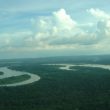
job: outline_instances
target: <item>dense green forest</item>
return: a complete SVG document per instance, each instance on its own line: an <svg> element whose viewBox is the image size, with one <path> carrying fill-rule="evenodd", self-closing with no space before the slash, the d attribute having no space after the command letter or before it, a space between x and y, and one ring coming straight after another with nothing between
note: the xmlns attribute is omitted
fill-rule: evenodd
<svg viewBox="0 0 110 110"><path fill-rule="evenodd" d="M71 63L76 64L83 63L87 63L92 64L90 63L103 64L110 64L110 56L106 55L108 56L90 56L86 57L82 56L77 57L69 57L65 58L63 57L50 58L30 59L23 59L1 60L0 62L0 66L7 66L12 69L22 71L24 71L36 74L40 76L41 78L38 82L34 82L34 83L22 86L12 87L0 87L0 110L110 110L110 71L108 70L103 69L99 68L83 67L77 67L79 66L73 67L77 70L75 71L71 71L61 70L60 71L59 66L51 65L44 65L42 64L55 63Z"/></svg>

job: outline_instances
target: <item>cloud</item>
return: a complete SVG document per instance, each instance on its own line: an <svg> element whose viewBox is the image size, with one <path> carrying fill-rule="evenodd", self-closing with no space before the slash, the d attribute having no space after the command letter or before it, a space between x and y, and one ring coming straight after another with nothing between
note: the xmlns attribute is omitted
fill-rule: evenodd
<svg viewBox="0 0 110 110"><path fill-rule="evenodd" d="M89 22L88 22L85 24L84 25L79 23L72 18L64 9L60 9L59 11L53 12L51 16L45 16L39 17L39 20L37 20L37 26L36 28L37 30L32 38L28 38L28 44L33 47L36 47L36 49L71 49L75 51L79 50L80 51L84 50L86 52L90 52L90 50L96 52L101 52L106 51L110 49L110 43L109 45L110 37L110 21L109 17L110 15L103 11L98 9L92 9L88 10L92 17L96 19L96 21L97 22L93 23L95 21ZM104 49L107 45L108 49ZM90 25L91 24L93 25Z"/></svg>
<svg viewBox="0 0 110 110"><path fill-rule="evenodd" d="M98 33L100 33L100 37L101 36L105 38L109 36L110 36L110 15L107 13L99 9L91 9L87 11L91 13L90 14L94 17L96 17L98 21L97 24Z"/></svg>
<svg viewBox="0 0 110 110"><path fill-rule="evenodd" d="M105 19L110 19L110 15L103 11L103 10L91 8L92 9L90 9L86 11L95 17L102 20Z"/></svg>
<svg viewBox="0 0 110 110"><path fill-rule="evenodd" d="M87 45L96 43L98 40L98 39L95 33L91 32L88 31L90 26L88 25L86 26L88 26L88 30L83 30L85 29L81 28L79 24L73 19L72 18L64 9L61 9L55 12L53 12L51 16L42 17L41 16L37 22L37 31L35 35L35 37L33 37L33 41L34 43L32 44L35 44L36 41L36 45L45 47L45 45L54 46L71 45L77 45L75 44L83 45ZM32 43L32 38L31 41ZM91 23L87 23L89 24Z"/></svg>
<svg viewBox="0 0 110 110"><path fill-rule="evenodd" d="M92 8L88 10L89 14L91 14L94 19L95 17L96 21L97 22L93 23L94 21L83 23L79 23L79 22L75 20L67 13L65 9L61 9L52 13L51 15L41 16L39 16L36 20L35 18L31 19L31 20L33 27L29 32L29 30L25 31L17 31L12 33L8 33L0 34L0 51L11 51L9 50L16 51L27 51L46 50L52 50L67 49L71 49L75 51L82 51L80 50L89 51L97 51L103 49L107 46L110 47L109 40L110 42L110 21L109 17L110 15L101 10Z"/></svg>
<svg viewBox="0 0 110 110"><path fill-rule="evenodd" d="M28 39L26 38L32 35L32 33L28 31L29 32L25 31L27 32L23 31L22 32L18 32L8 33L1 33L0 36L0 50L5 50L6 49L7 50L9 48L15 48L24 47L25 45L25 41L24 43L25 39Z"/></svg>
<svg viewBox="0 0 110 110"><path fill-rule="evenodd" d="M96 24L97 26L97 30L98 36L102 37L100 38L104 37L106 39L109 35L110 37L110 14L107 13L102 10L98 9L94 9L92 8L86 11L89 12L92 16L96 18L97 22Z"/></svg>
<svg viewBox="0 0 110 110"><path fill-rule="evenodd" d="M94 46L94 48L104 52L105 50L106 52L109 51L110 47L110 14L109 14L104 11L99 9L95 9L91 8L92 9L86 10L94 17L95 17L97 22L96 23L97 29L96 33L99 38L100 40L101 38L100 42L96 43Z"/></svg>

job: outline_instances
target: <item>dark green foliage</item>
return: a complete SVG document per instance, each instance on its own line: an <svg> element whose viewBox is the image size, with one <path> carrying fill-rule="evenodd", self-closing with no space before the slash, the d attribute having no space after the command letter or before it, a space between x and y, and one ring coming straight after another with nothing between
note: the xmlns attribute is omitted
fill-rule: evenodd
<svg viewBox="0 0 110 110"><path fill-rule="evenodd" d="M30 79L30 76L28 75L22 75L18 76L15 76L7 78L1 79L0 80L0 85L9 84L11 84L24 81Z"/></svg>
<svg viewBox="0 0 110 110"><path fill-rule="evenodd" d="M19 64L21 65L9 64L11 69L30 72L31 73L38 74L41 78L41 80L37 82L28 85L16 87L0 87L0 110L110 110L110 71L98 68L82 67L73 67L77 70L75 71L71 71L59 70L58 67L60 66L56 66L42 65L40 65L48 62L38 62L33 60L33 63L31 60L26 62L26 60Z"/></svg>
<svg viewBox="0 0 110 110"><path fill-rule="evenodd" d="M0 75L3 75L4 73L0 71Z"/></svg>

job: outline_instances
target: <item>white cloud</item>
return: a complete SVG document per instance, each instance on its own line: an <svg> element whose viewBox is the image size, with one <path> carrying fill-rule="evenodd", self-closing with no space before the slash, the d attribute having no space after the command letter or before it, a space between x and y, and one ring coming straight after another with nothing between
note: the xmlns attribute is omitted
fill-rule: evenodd
<svg viewBox="0 0 110 110"><path fill-rule="evenodd" d="M33 42L34 45L36 41L36 45L44 46L47 45L54 45L58 46L63 45L72 45L77 44L81 45L94 44L92 43L97 42L97 36L93 33L86 32L89 30L85 30L79 26L79 25L76 21L72 19L70 15L68 14L67 13L64 9L61 9L57 11L52 13L52 16L42 17L40 17L40 18L37 24L38 24L38 28L37 26L38 31L37 31L35 36L33 40L34 44ZM90 27L89 25L88 29ZM90 24L89 22L88 24Z"/></svg>
<svg viewBox="0 0 110 110"><path fill-rule="evenodd" d="M32 34L32 33L28 31L24 32L23 30L23 32L19 32L7 33L1 33L0 36L0 48L6 48L4 49L11 47L16 47L14 48L18 47L21 47L25 45L25 44L24 40L28 38L26 37L30 37Z"/></svg>
<svg viewBox="0 0 110 110"><path fill-rule="evenodd" d="M57 26L63 31L64 30L69 30L67 31L71 30L70 31L75 28L77 23L69 16L71 15L68 15L64 9L60 9L59 11L53 13L53 16Z"/></svg>
<svg viewBox="0 0 110 110"><path fill-rule="evenodd" d="M81 50L88 51L94 51L98 52L103 51L106 46L110 47L109 40L110 42L110 18L109 20L110 15L101 10L97 9L92 9L88 10L91 15L96 18L96 24L92 22L88 22L85 24L80 24L73 19L64 9L60 9L59 11L53 12L51 16L46 16L40 17L39 21L37 21L37 28L38 30L33 38L30 39L30 45L35 47L45 49L66 49L70 48L74 50L74 51L79 49L80 52ZM83 27L86 26L86 29Z"/></svg>
<svg viewBox="0 0 110 110"><path fill-rule="evenodd" d="M0 34L0 48L3 48L1 50L14 50L19 51L17 50L26 51L33 51L45 49L70 49L77 50L81 51L81 49L86 51L95 50L95 51L103 49L107 46L110 47L109 40L110 42L110 21L109 17L110 15L101 10L97 9L91 9L87 11L95 18L97 22L96 24L92 22L88 22L85 24L81 24L74 20L64 9L61 9L57 11L52 13L52 15L48 16L40 16L36 21L33 19L31 20L35 27L36 28L31 31L27 31L10 33ZM37 26L35 25L36 23L37 25Z"/></svg>
<svg viewBox="0 0 110 110"><path fill-rule="evenodd" d="M101 38L100 42L96 43L93 47L94 48L97 50L97 49L104 52L105 50L106 52L109 51L110 47L110 14L109 14L102 10L98 9L93 9L93 8L87 11L92 15L92 16L96 18L97 24L96 23L97 27L97 32L96 33L99 38L100 40Z"/></svg>
<svg viewBox="0 0 110 110"><path fill-rule="evenodd" d="M110 19L110 15L103 11L103 10L91 8L92 9L87 10L87 12L88 12L95 17L102 20L105 19Z"/></svg>
<svg viewBox="0 0 110 110"><path fill-rule="evenodd" d="M104 36L105 39L107 36L110 36L109 31L110 33L110 14L109 14L104 11L99 9L95 9L91 8L92 9L86 10L94 17L96 17L97 22L96 26L97 24L98 33L100 33L100 36Z"/></svg>

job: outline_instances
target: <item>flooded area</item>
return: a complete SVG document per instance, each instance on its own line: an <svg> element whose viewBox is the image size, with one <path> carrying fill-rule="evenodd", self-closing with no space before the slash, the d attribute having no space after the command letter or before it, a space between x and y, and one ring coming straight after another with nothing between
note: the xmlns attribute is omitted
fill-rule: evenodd
<svg viewBox="0 0 110 110"><path fill-rule="evenodd" d="M52 66L56 65L54 66L59 66L59 69L63 70L77 70L73 68L73 69L70 68L72 67L79 66L86 67L99 68L110 70L110 65L106 65L98 64L46 64L49 65L54 65Z"/></svg>
<svg viewBox="0 0 110 110"><path fill-rule="evenodd" d="M99 68L106 69L110 70L110 65L106 65L96 64L80 64L82 65L78 64L80 65L76 64L78 65L72 64L62 64L60 68L59 66L59 69L68 70L76 70L74 68L72 69L69 68L72 67L79 66L86 67Z"/></svg>

